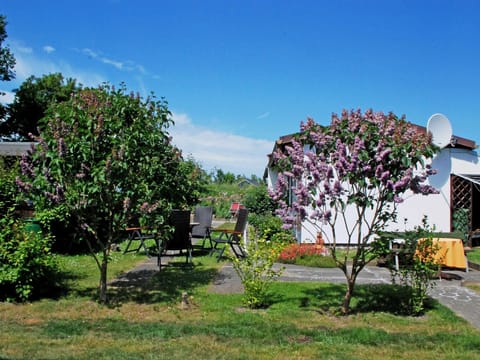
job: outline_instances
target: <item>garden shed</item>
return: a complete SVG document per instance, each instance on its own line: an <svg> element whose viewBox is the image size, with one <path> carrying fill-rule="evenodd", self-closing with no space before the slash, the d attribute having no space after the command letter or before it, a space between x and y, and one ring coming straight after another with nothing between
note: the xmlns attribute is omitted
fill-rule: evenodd
<svg viewBox="0 0 480 360"><path fill-rule="evenodd" d="M427 159L426 164L430 163L437 173L429 178L429 183L437 189L439 193L426 196L418 194L409 193L405 194L403 203L398 204L398 214L397 221L388 225L387 231L400 231L411 230L422 223L422 219L426 216L430 225L435 226L435 231L446 232L458 231L466 234L469 245L478 245L480 241L480 161L475 141L453 135L450 140L432 159ZM273 165L273 152L284 149L293 140L295 135L286 135L279 138L275 143L264 174L264 178L270 188L274 188L278 173ZM316 233L313 226L304 220L295 230L298 242L314 242ZM422 126L412 125L420 132L426 132L427 128ZM337 239L341 238L341 234L344 229L336 227ZM290 201L295 195L289 190ZM289 187L293 188L296 184L290 182ZM352 219L356 218L352 214Z"/></svg>

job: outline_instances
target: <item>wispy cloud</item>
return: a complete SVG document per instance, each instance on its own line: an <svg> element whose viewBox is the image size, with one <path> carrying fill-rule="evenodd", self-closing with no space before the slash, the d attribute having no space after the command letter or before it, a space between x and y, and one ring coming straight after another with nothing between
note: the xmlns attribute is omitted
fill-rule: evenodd
<svg viewBox="0 0 480 360"><path fill-rule="evenodd" d="M267 154L271 152L273 145L272 141L250 138L203 127L196 125L186 114L176 113L172 115L176 124L170 130L174 142L183 152L185 156L191 154L202 166L207 172L216 168L239 174L261 176L267 163ZM45 74L59 72L65 76L73 78L85 86L97 86L106 81L100 74L84 69L75 68L67 62L43 55L38 56L32 51L16 51L16 71L17 77L12 87L17 86L27 78L32 75L39 77ZM146 72L144 68L132 62L114 62L111 58L109 64L123 71L131 67L137 70L137 76L133 77L139 82L142 91L146 91L143 81ZM90 49L84 49L80 51L85 55L103 62L107 58ZM11 103L14 94L10 92L0 98L0 102Z"/></svg>
<svg viewBox="0 0 480 360"><path fill-rule="evenodd" d="M82 52L81 53L89 57L89 58L94 59L101 62L102 63L107 65L111 65L120 70L124 69L124 62L116 60L103 56L101 52L95 51L89 48L84 48L78 51Z"/></svg>
<svg viewBox="0 0 480 360"><path fill-rule="evenodd" d="M11 48L14 52L16 60L15 70L16 74L16 80L9 85L17 86L30 76L35 76L39 77L51 73L61 73L67 78L73 78L85 86L97 86L107 80L100 74L87 70L75 68L65 61L43 56L44 57L36 55L30 47L30 51L24 51L16 46Z"/></svg>
<svg viewBox="0 0 480 360"><path fill-rule="evenodd" d="M118 70L122 70L124 66L122 62L114 60L108 58L102 57L101 60L104 64L111 65L118 69Z"/></svg>
<svg viewBox="0 0 480 360"><path fill-rule="evenodd" d="M267 155L272 151L273 143L267 140L255 139L214 130L195 125L187 115L174 113L173 117L175 125L170 132L173 137L174 144L180 148L185 155L191 154L195 160L199 162L207 172L216 168L231 172L248 176L253 174L261 176L267 163Z"/></svg>
<svg viewBox="0 0 480 360"><path fill-rule="evenodd" d="M33 48L29 47L18 41L13 41L11 46L16 58L16 64L15 68L16 78L13 82L4 85L11 88L18 87L24 80L33 75L38 77L52 73L61 73L67 78L75 78L79 84L90 87L95 87L110 80L97 71L84 67L82 68L76 67L61 58L55 57L45 56L45 54L50 54L58 50L49 44L42 47L41 52L35 54ZM89 48L74 48L73 50L103 64L110 66L120 71L126 71L134 73L139 85L142 89L142 96L147 96L148 94L143 83L142 76L150 76L154 79L154 75L148 73L145 67L131 60L125 61L119 61L103 55L103 53Z"/></svg>
<svg viewBox="0 0 480 360"><path fill-rule="evenodd" d="M92 50L88 48L83 48L85 49L81 49L80 52L89 57L96 59L98 56L98 54Z"/></svg>
<svg viewBox="0 0 480 360"><path fill-rule="evenodd" d="M56 49L53 46L47 45L43 47L43 51L47 53L48 54L55 52Z"/></svg>
<svg viewBox="0 0 480 360"><path fill-rule="evenodd" d="M14 51L14 53L15 55L19 53L24 54L29 54L33 53L33 49L30 47L26 46L22 43L21 42L13 41L12 44L12 48Z"/></svg>
<svg viewBox="0 0 480 360"><path fill-rule="evenodd" d="M264 119L270 116L270 112L266 112L256 117L257 120Z"/></svg>
<svg viewBox="0 0 480 360"><path fill-rule="evenodd" d="M135 71L143 75L148 75L148 73L143 65L138 64L133 61L129 60L120 60L114 59L110 57L105 56L102 52L93 50L89 48L83 48L82 50L76 50L92 59L96 60L104 64L113 66L117 69L122 71L135 72Z"/></svg>

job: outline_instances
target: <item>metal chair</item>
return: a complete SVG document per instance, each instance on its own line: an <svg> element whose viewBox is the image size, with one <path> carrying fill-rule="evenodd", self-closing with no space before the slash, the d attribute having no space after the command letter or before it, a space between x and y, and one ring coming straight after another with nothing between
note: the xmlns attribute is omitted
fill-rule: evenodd
<svg viewBox="0 0 480 360"><path fill-rule="evenodd" d="M205 248L205 244L208 239L210 250L213 246L211 236L212 223L213 215L213 211L212 207L208 206L199 206L195 208L193 223L198 223L198 225L192 226L191 231L192 240L195 239L202 239L202 248Z"/></svg>
<svg viewBox="0 0 480 360"><path fill-rule="evenodd" d="M126 229L128 236L128 242L126 247L123 253L124 254L131 252L137 252L137 254L142 247L149 258L150 256L149 252L146 240L152 239L156 239L156 234L140 227L130 227ZM130 247L133 241L139 241L138 247L131 249Z"/></svg>
<svg viewBox="0 0 480 360"><path fill-rule="evenodd" d="M242 258L246 256L246 253L241 243L242 238L245 231L247 227L248 213L247 209L242 208L238 210L236 223L233 230L225 229L213 229L212 232L213 233L219 232L221 234L217 237L212 237L213 247L209 255L217 254L217 260L220 260L225 250L229 245L234 255L238 258ZM224 246L219 247L220 244Z"/></svg>
<svg viewBox="0 0 480 360"><path fill-rule="evenodd" d="M158 261L157 262L160 269L161 267L161 256L176 256L171 254L172 251L178 251L181 256L185 250L187 264L192 262L192 245L190 233L190 210L172 210L167 223L173 228L173 232L169 234L159 241Z"/></svg>

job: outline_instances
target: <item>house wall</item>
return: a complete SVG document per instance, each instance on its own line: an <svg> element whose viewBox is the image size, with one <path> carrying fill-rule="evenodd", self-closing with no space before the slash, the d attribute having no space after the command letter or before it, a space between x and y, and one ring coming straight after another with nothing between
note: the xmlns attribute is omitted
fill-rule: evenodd
<svg viewBox="0 0 480 360"><path fill-rule="evenodd" d="M386 231L398 231L411 230L416 226L421 224L423 217L427 216L429 225L435 226L436 231L450 231L451 225L450 202L450 174L480 174L480 163L478 154L474 151L465 149L445 148L435 157L430 162L433 168L437 170L437 174L429 177L429 183L440 191L440 193L426 196L409 192L404 195L404 202L398 205L398 212L397 221L389 224ZM302 242L314 242L319 226L324 232L324 237L327 242L332 239L332 232L328 227L303 221L297 230L297 239ZM335 234L338 243L346 243L348 236L347 225L351 232L357 218L353 207L346 211L347 226L342 225L342 221L336 221ZM269 169L268 186L274 186L277 174ZM353 231L354 238L357 232Z"/></svg>
<svg viewBox="0 0 480 360"><path fill-rule="evenodd" d="M408 194L407 200L399 206L399 221L405 218L408 219L407 229L412 229L415 225L419 225L424 215L428 216L428 221L430 225L435 225L436 230L447 232L451 231L451 184L450 182L451 174L480 174L480 164L477 152L465 149L445 148L435 157L431 161L432 168L437 169L437 174L429 177L429 183L440 191L440 194L424 196L416 194Z"/></svg>

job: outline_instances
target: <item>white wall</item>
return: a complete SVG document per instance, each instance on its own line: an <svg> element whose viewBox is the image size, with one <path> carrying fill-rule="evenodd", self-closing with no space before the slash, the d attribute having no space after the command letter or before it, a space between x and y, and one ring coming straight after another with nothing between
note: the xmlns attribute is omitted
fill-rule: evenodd
<svg viewBox="0 0 480 360"><path fill-rule="evenodd" d="M429 177L429 183L440 191L440 194L434 194L426 196L416 194L409 194L407 200L399 206L399 212L398 221L402 224L404 218L408 219L407 229L413 229L414 225L419 225L424 215L428 215L428 221L430 225L435 225L436 230L448 232L451 230L451 211L450 207L451 191L450 174L480 174L480 166L478 154L474 151L464 149L446 148L433 158L431 162L432 168L437 169L437 174Z"/></svg>

